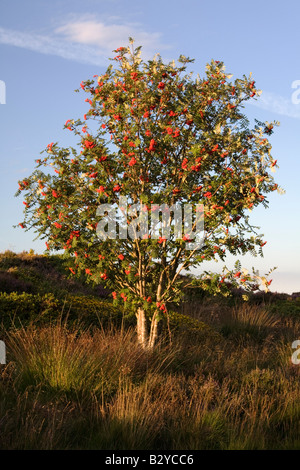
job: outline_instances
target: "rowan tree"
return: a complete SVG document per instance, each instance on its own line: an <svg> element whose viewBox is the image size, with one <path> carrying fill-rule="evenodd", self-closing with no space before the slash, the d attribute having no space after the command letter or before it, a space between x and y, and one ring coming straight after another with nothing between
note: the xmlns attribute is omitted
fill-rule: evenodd
<svg viewBox="0 0 300 470"><path fill-rule="evenodd" d="M78 137L78 148L60 148L58 143L51 142L43 152L35 170L29 177L19 182L18 194L24 193L25 216L21 226L27 230L34 228L39 237L45 238L47 250L64 250L71 259L70 273L75 276L84 274L95 283L101 283L112 289L114 303L124 303L136 311L138 340L143 347L153 347L157 337L157 324L162 315L166 315L169 303L178 300L181 294L181 274L217 257L224 261L226 253L262 255L262 247L266 242L249 221L249 211L261 205L268 206L267 193L279 189L270 172L276 165L268 138L277 123L257 123L252 127L242 111L244 103L257 97L259 93L251 76L231 81L222 62L210 61L202 78L187 72L191 59L180 55L179 61L165 64L159 55L148 61L141 60L141 47L135 48L131 39L129 47L120 47L105 73L81 83L80 87L87 96L88 110L82 118L68 120L64 126ZM170 237L154 236L151 226L146 236L121 238L117 228L117 238L100 239L96 229L104 214L99 215L98 207L104 204L118 205L120 196L126 199L129 210L133 204L141 203L140 210L127 212L126 219L128 226L140 227L141 221L138 217L144 212L148 221L154 207L203 203L204 210L204 241L201 248L189 250L192 234L186 234L179 238L171 228ZM222 275L219 284L229 277L258 289L257 280L241 271ZM170 228L175 217L172 210L169 215Z"/></svg>

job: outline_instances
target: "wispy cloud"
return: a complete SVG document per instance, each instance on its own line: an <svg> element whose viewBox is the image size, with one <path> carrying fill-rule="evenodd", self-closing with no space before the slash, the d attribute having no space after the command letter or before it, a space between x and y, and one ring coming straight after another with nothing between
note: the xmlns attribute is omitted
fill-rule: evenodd
<svg viewBox="0 0 300 470"><path fill-rule="evenodd" d="M86 16L80 19L74 19L61 24L48 34L44 35L13 30L0 27L0 43L35 51L44 54L55 55L67 59L100 66L108 64L108 57L112 57L112 51L117 48L128 44L128 38L133 37L137 45L143 45L143 57L147 59L153 56L156 52L160 52L170 47L162 43L162 37L161 33L144 31L141 24L137 23L122 23L116 18L110 18L107 22L94 20Z"/></svg>
<svg viewBox="0 0 300 470"><path fill-rule="evenodd" d="M108 57L113 56L112 51L117 48L128 44L128 37L134 37L136 45L143 45L142 54L145 59L152 58L156 52L162 53L172 47L164 43L160 32L150 32L144 31L141 23L129 23L116 16L107 18L101 21L89 15L79 17L72 17L53 28L48 34L29 33L0 27L0 44L6 44L45 54L58 56L66 59L98 66L108 66ZM264 91L257 100L253 100L248 104L288 117L300 119L300 104L293 104L292 95L288 98L270 92Z"/></svg>
<svg viewBox="0 0 300 470"><path fill-rule="evenodd" d="M45 54L58 56L63 58L96 65L104 65L106 63L106 57L104 57L98 49L92 47L79 44L74 44L67 42L63 42L55 36L48 36L31 33L27 33L1 28L0 29L0 43L10 45Z"/></svg>
<svg viewBox="0 0 300 470"><path fill-rule="evenodd" d="M292 90L290 98L286 98L277 94L265 91L267 92L262 92L261 96L256 100L252 101L248 103L257 107L285 116L293 118L300 118L300 104L293 104L292 99Z"/></svg>

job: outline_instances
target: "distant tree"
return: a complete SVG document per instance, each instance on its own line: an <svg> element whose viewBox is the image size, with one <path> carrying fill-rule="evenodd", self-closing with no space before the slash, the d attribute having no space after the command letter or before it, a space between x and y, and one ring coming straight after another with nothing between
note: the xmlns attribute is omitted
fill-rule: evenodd
<svg viewBox="0 0 300 470"><path fill-rule="evenodd" d="M258 95L254 80L245 76L232 82L222 62L214 61L207 65L205 76L194 79L191 73L187 74L187 65L194 61L181 55L176 66L175 62L164 64L159 54L147 63L140 58L141 47L135 48L131 39L130 46L117 49L113 60L117 66L110 65L104 74L81 83L81 88L88 96L89 109L82 119L68 120L64 126L79 138L79 150L72 148L61 148L54 141L48 145L34 172L19 183L18 194L24 193L25 216L21 226L26 229L34 229L40 237L45 238L47 250L63 250L70 255L73 265L69 269L74 276L84 273L96 283L100 282L112 289L115 303L124 302L136 311L138 340L143 347L152 348L156 342L158 320L167 313L168 304L179 299L182 291L180 274L218 256L224 261L225 253L262 255L262 246L266 243L250 223L248 210L261 205L268 206L266 194L279 188L269 171L275 167L277 161L272 158L269 137L277 123L257 123L252 129L242 111L243 103ZM97 225L106 215L97 211L99 205L105 203L118 205L120 196L128 203L126 222L133 232L140 229L156 206L166 206L203 203L205 231L202 248L190 249L193 232L179 237L171 227L174 222L174 212L169 213L170 236L156 235L151 227L145 237L131 237L111 239L102 240L96 230ZM218 281L219 287L227 276L257 288L249 273L226 273ZM141 204L140 208L130 212L131 204Z"/></svg>

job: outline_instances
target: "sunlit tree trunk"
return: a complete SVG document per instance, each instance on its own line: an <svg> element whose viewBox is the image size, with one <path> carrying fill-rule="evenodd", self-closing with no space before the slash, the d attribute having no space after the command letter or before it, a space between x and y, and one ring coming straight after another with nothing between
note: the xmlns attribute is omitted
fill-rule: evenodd
<svg viewBox="0 0 300 470"><path fill-rule="evenodd" d="M148 346L147 341L148 337L147 332L147 326L146 317L144 309L140 308L139 307L136 315L137 317L137 332L138 342L145 350Z"/></svg>
<svg viewBox="0 0 300 470"><path fill-rule="evenodd" d="M155 345L157 339L158 333L158 320L157 313L155 312L152 319L151 323L150 332L148 343L148 347L149 349L153 349Z"/></svg>

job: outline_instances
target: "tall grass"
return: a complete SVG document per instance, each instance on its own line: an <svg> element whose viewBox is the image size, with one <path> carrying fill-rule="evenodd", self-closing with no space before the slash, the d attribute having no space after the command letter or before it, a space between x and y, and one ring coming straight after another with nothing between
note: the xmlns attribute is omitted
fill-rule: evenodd
<svg viewBox="0 0 300 470"><path fill-rule="evenodd" d="M300 449L300 367L291 363L291 349L286 337L299 329L298 321L286 326L281 335L281 321L256 307L235 308L216 323L217 327L223 334L223 340L217 341L214 335L204 338L174 337L172 344L162 341L153 352L142 350L137 344L134 331L121 329L85 329L79 326L71 328L60 323L42 327L32 326L7 332L8 364L0 368L0 449L153 449L161 450L232 449Z"/></svg>

